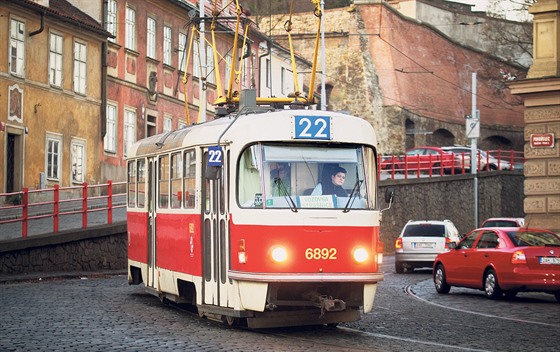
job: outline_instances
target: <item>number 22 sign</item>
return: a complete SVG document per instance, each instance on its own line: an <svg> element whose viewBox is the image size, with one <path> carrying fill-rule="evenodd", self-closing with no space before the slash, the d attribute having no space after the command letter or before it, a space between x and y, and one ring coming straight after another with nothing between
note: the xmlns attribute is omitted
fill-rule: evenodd
<svg viewBox="0 0 560 352"><path fill-rule="evenodd" d="M295 139L310 139L331 140L331 121L329 116L294 116L295 127Z"/></svg>
<svg viewBox="0 0 560 352"><path fill-rule="evenodd" d="M210 146L208 149L208 165L211 166L222 166L223 162L223 152L221 147L219 146Z"/></svg>

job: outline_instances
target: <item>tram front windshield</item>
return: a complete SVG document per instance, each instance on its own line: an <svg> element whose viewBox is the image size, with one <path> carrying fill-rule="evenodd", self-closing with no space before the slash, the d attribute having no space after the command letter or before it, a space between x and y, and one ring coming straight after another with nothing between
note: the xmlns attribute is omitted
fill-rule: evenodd
<svg viewBox="0 0 560 352"><path fill-rule="evenodd" d="M255 144L244 150L238 162L238 201L241 207L250 208L289 208L293 210L308 208L355 209L372 209L375 205L375 154L372 148L355 145L318 146L292 145L273 145Z"/></svg>

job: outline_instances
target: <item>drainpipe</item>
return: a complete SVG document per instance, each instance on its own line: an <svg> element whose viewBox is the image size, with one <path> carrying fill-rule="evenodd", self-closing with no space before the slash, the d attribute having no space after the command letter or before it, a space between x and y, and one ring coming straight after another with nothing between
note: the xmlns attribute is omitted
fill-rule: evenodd
<svg viewBox="0 0 560 352"><path fill-rule="evenodd" d="M45 11L41 12L41 19L40 28L37 30L29 33L29 37L31 37L35 35L40 34L44 29L44 21Z"/></svg>
<svg viewBox="0 0 560 352"><path fill-rule="evenodd" d="M101 82L101 105L100 110L101 129L100 129L102 141L106 134L106 118L107 96L107 39L104 40L106 41L102 43ZM103 10L102 27L106 30L106 21L108 10L108 0L103 0Z"/></svg>

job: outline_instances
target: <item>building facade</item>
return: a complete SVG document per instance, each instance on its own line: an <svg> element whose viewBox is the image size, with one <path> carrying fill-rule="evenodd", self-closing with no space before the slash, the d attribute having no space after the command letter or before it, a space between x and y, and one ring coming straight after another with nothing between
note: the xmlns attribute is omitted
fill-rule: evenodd
<svg viewBox="0 0 560 352"><path fill-rule="evenodd" d="M100 24L65 0L11 0L2 2L0 9L0 120L0 192L11 192L20 191L25 187L35 189L56 186L80 186L85 182L94 184L101 182L100 155L95 152L102 140L101 132L102 117L104 113L102 88L105 78L102 67L102 53L108 34Z"/></svg>
<svg viewBox="0 0 560 352"><path fill-rule="evenodd" d="M107 88L107 109L102 143L98 149L101 156L101 176L103 180L126 180L125 160L128 148L139 139L215 118L216 112L214 102L227 93L232 70L234 79L232 91L250 88L258 89L261 83L266 94L266 85L275 82L284 82L284 88L294 84L288 73L293 71L289 63L281 67L275 65L286 58L285 52L273 44L267 45L270 41L251 24L243 13L238 38L237 61L233 62L233 51L237 9L233 1L207 1L203 17L197 1L175 0L160 1L130 0L126 1L112 0L105 1L69 0L99 20L113 36L108 40L106 58ZM310 65L304 60L298 58L298 68L309 71ZM213 23L217 55L214 55L211 31ZM271 87L270 95L280 93L277 88ZM249 24L249 30L245 39L245 24ZM215 23L211 15L218 11ZM199 25L202 16L204 25ZM263 74L267 68L270 74Z"/></svg>
<svg viewBox="0 0 560 352"><path fill-rule="evenodd" d="M532 227L546 228L556 232L560 232L560 0L539 0L528 9L534 16L534 43L533 47L534 61L529 71L527 79L513 82L509 86L513 93L522 97L526 108L524 114L525 125L524 132L526 162L524 170L524 210L526 214L525 223Z"/></svg>
<svg viewBox="0 0 560 352"><path fill-rule="evenodd" d="M479 112L481 127L478 145L484 149L506 149L523 150L523 105L519 99L511 95L506 86L507 80L501 72L508 72L517 77L523 78L527 72L521 68L475 48L462 44L430 25L404 15L386 3L375 0L356 0L351 7L325 11L324 19L328 110L349 111L368 120L378 132L381 153L398 154L413 146L468 144L465 117L472 114L472 74L477 73L476 108ZM308 37L314 30L315 16L311 13L294 14L292 35L296 52L307 58L311 57L313 48ZM272 29L267 33L284 45L288 41L282 27L288 15L261 17L260 27Z"/></svg>

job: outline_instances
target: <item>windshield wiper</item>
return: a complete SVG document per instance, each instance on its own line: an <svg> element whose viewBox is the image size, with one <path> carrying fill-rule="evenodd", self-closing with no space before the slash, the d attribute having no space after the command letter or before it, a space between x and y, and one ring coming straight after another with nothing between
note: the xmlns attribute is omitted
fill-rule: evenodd
<svg viewBox="0 0 560 352"><path fill-rule="evenodd" d="M360 189L361 185L363 182L363 180L359 180L359 178L356 182L347 202L343 211L343 213L349 212L351 204L352 205L353 205L355 198L354 194L356 193L356 190Z"/></svg>
<svg viewBox="0 0 560 352"><path fill-rule="evenodd" d="M293 212L297 212L297 207L293 199L287 190L280 178L276 177L274 178L274 182L278 187L278 188L280 195L282 195L290 207L290 208Z"/></svg>

